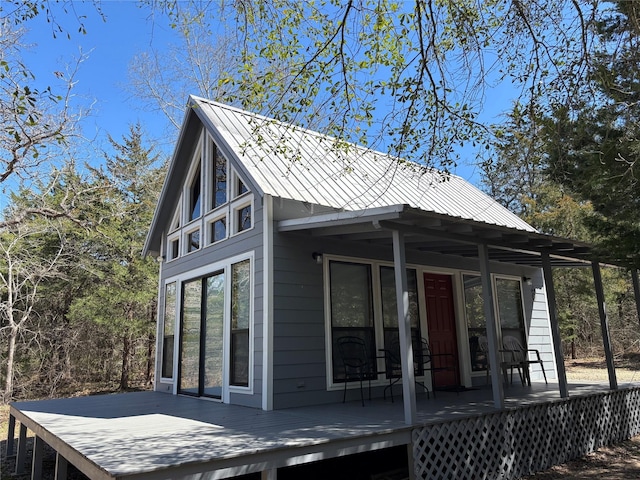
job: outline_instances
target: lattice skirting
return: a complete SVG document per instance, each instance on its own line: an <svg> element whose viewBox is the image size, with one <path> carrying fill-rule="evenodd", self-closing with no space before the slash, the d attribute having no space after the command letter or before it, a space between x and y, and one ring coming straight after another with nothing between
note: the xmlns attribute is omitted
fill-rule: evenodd
<svg viewBox="0 0 640 480"><path fill-rule="evenodd" d="M413 449L416 478L434 480L502 480L515 479L585 455L601 447L625 440L640 434L640 387L578 397L521 407L444 423L425 426L413 430Z"/></svg>

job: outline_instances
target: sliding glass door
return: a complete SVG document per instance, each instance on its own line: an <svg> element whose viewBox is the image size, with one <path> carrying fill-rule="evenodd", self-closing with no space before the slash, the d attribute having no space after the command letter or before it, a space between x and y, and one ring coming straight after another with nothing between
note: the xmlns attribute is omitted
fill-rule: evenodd
<svg viewBox="0 0 640 480"><path fill-rule="evenodd" d="M207 277L185 282L183 286L183 302L180 338L179 393L200 396L205 396L222 399L224 348L223 350L224 300L224 272L221 271Z"/></svg>

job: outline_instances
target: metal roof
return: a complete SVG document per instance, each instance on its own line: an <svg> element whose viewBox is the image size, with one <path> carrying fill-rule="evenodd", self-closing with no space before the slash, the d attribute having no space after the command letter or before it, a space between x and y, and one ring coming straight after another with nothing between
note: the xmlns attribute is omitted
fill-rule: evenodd
<svg viewBox="0 0 640 480"><path fill-rule="evenodd" d="M540 266L542 253L548 253L556 266L583 266L592 260L593 250L585 243L539 233L534 228L464 179L452 174L444 181L440 173L358 145L342 143L322 134L205 99L191 96L181 132L144 249L145 255L159 250L163 230L181 189L193 145L202 123L232 164L253 186L255 193L328 207L333 213L279 221L277 230L320 236L333 236L353 241L384 245L390 244L392 229L405 231L407 249L476 258L478 243L488 245L490 259L510 263Z"/></svg>
<svg viewBox="0 0 640 480"><path fill-rule="evenodd" d="M356 211L392 205L405 204L415 208L449 216L533 232L535 229L473 185L456 175L449 175L445 180L440 172L396 159L388 155L353 144L340 143L335 139L319 133L257 115L198 97L192 97L200 116L206 118L236 154L239 160L264 193L276 197L296 200L347 211Z"/></svg>
<svg viewBox="0 0 640 480"><path fill-rule="evenodd" d="M406 249L424 253L436 253L477 259L479 243L487 245L490 260L538 267L542 267L542 254L547 253L553 266L576 267L590 266L592 258L591 248L588 244L535 232L517 231L511 228L470 220L459 220L449 216L420 210L403 204L360 211L338 212L279 221L276 228L281 232L295 232L316 237L332 237L365 244L392 247L392 230L404 232Z"/></svg>

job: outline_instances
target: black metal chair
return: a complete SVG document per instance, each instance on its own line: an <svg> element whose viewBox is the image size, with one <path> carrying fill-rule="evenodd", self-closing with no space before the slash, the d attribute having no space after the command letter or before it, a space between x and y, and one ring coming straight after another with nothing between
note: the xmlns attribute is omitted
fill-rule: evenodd
<svg viewBox="0 0 640 480"><path fill-rule="evenodd" d="M372 362L365 342L362 338L355 336L345 336L337 338L337 343L340 357L344 370L344 381L343 404L346 400L347 382L357 380L360 382L360 392L362 405L364 406L363 384L364 380L368 380L369 396L369 400L371 397L371 379L376 370Z"/></svg>
<svg viewBox="0 0 640 480"><path fill-rule="evenodd" d="M457 367L455 355L451 353L440 353L436 354L432 353L429 344L425 338L414 340L413 350L414 348L414 362L416 370L416 376L422 376L425 372L430 371L431 387L435 399L436 395L436 372L450 371L454 372L455 379L459 383L459 376L457 371ZM415 382L420 385L428 392L428 388L420 381ZM458 389L455 390L458 394Z"/></svg>
<svg viewBox="0 0 640 480"><path fill-rule="evenodd" d="M436 386L435 373L442 371L454 371L458 379L457 368L454 355L449 353L439 354L432 354L427 341L423 338L412 338L412 344L413 350L415 383L421 387L430 399L430 391L436 397L435 390ZM383 393L386 399L386 391L389 390L392 402L394 401L393 396L393 386L401 380L402 376L399 342L395 340L385 349L383 349L385 361L385 372L390 384L386 386ZM430 372L431 382L431 390L421 381L416 379L426 374L424 372Z"/></svg>

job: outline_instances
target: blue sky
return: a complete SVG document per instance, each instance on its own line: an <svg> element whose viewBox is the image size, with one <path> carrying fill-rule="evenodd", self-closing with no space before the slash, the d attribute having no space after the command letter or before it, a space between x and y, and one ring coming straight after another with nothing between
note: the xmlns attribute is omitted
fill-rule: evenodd
<svg viewBox="0 0 640 480"><path fill-rule="evenodd" d="M57 38L53 38L53 29L42 14L25 25L30 29L25 39L32 47L24 56L27 64L33 71L40 85L56 84L55 71L62 71L77 58L84 54L87 58L80 67L74 92L84 104L92 104L90 116L83 121L84 135L93 140L96 147L108 150L107 132L118 142L128 133L130 125L140 122L148 135L155 138L164 137L169 123L163 116L143 111L124 89L128 74L128 66L134 55L151 48L161 50L170 42L175 41L175 33L163 22L151 22L148 10L139 8L135 1L102 1L101 6L105 21L97 13L91 2L72 2L76 15L87 17L82 19L86 29L86 34L78 33L78 22L74 17L74 13L57 13L56 18L69 35L57 33ZM166 144L160 146L170 153L173 145Z"/></svg>
<svg viewBox="0 0 640 480"><path fill-rule="evenodd" d="M169 123L161 114L143 111L124 87L128 80L128 67L134 55L150 49L161 51L169 44L177 42L177 37L166 21L152 21L148 8L140 8L135 1L102 1L100 7L105 17L104 22L91 2L75 2L67 3L75 10L67 13L56 12L56 19L71 37L63 33L54 38L51 24L47 23L44 14L25 24L31 30L25 39L34 46L31 51L25 53L25 59L43 85L56 82L54 72L62 70L81 54L88 55L87 60L81 65L74 90L84 103L93 103L91 115L83 121L83 132L98 150L111 150L106 138L108 132L117 142L129 133L129 126L137 122L141 123L148 139L163 138L155 147L168 155L172 152L174 137L167 134ZM486 122L499 121L498 114L509 106L503 90L489 92L483 117ZM477 170L472 165L460 165L455 173L475 183L479 179ZM86 34L79 33L75 15L81 16L86 29ZM475 153L469 148L463 150L463 154L472 158ZM98 161L100 156L93 154Z"/></svg>

